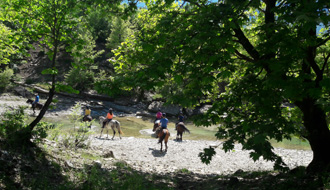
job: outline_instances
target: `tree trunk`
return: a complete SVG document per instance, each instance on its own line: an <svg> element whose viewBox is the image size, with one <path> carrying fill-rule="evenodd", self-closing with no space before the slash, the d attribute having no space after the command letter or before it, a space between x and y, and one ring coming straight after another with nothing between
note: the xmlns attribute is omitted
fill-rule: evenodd
<svg viewBox="0 0 330 190"><path fill-rule="evenodd" d="M313 152L313 159L311 163L307 166L307 171L311 173L317 173L330 170L330 155L328 151L330 144L330 132L326 120L326 115L324 111L317 105L315 99L307 98L297 104L300 109L302 110L303 114L303 119L304 125L308 133L307 138L310 144L311 148Z"/></svg>
<svg viewBox="0 0 330 190"><path fill-rule="evenodd" d="M48 109L48 108L51 103L53 99L53 97L55 93L56 79L56 75L54 74L52 74L52 81L51 85L52 85L51 89L49 91L49 95L47 100L45 104L39 113L39 114L35 120L31 123L30 124L29 126L31 133L34 128L41 120L45 114ZM52 68L55 69L56 69L56 59L58 48L58 42L55 37L54 44L53 54L52 61ZM55 30L53 30L54 34L54 36L58 36L55 34Z"/></svg>
<svg viewBox="0 0 330 190"><path fill-rule="evenodd" d="M49 106L53 99L53 97L55 93L55 87L52 87L49 91L49 96L46 102L43 107L39 113L39 114L34 121L30 123L29 127L31 131L33 130L35 126L39 123L45 114L48 109Z"/></svg>

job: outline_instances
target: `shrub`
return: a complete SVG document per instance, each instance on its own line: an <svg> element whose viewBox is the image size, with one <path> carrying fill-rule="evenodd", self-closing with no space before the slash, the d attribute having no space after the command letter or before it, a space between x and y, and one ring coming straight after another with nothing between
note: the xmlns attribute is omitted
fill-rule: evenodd
<svg viewBox="0 0 330 190"><path fill-rule="evenodd" d="M88 139L89 135L94 132L88 130L88 127L89 123L87 122L82 122L81 107L82 107L80 103L77 103L74 107L72 113L71 113L69 118L71 122L72 124L73 122L73 130L72 130L67 134L62 134L62 144L67 148L88 148L90 144L90 140L89 142Z"/></svg>
<svg viewBox="0 0 330 190"><path fill-rule="evenodd" d="M85 70L81 68L72 68L69 72L65 77L65 82L69 85L73 87L75 89L81 91L88 90L92 88L94 81L94 72L93 72L89 70Z"/></svg>
<svg viewBox="0 0 330 190"><path fill-rule="evenodd" d="M14 73L13 70L7 67L4 71L0 71L0 91L4 91L5 90L9 87L10 83L10 79L12 79Z"/></svg>
<svg viewBox="0 0 330 190"><path fill-rule="evenodd" d="M2 139L3 143L3 144L6 148L13 149L21 148L29 144L26 144L26 140L28 140L31 138L37 143L47 136L47 131L49 124L44 122L42 122L38 123L34 130L32 132L29 128L25 121L26 121L26 117L24 113L24 111L25 107L21 106L19 108L11 110L7 110L1 117L0 130L0 139Z"/></svg>

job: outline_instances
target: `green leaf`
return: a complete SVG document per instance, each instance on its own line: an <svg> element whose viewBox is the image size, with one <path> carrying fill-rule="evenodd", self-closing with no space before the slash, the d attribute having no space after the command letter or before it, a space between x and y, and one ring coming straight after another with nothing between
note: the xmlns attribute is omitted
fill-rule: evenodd
<svg viewBox="0 0 330 190"><path fill-rule="evenodd" d="M57 75L58 74L58 70L55 68L49 68L44 70L40 73L44 75L48 74L53 75Z"/></svg>
<svg viewBox="0 0 330 190"><path fill-rule="evenodd" d="M199 157L200 157L202 162L206 164L210 164L210 162L212 159L212 158L216 153L214 149L215 148L210 147L209 148L205 148L204 151L205 152L201 152L199 153Z"/></svg>

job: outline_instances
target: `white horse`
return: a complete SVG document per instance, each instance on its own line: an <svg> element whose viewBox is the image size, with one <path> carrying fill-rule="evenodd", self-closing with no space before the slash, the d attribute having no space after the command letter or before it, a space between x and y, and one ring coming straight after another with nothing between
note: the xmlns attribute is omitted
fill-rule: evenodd
<svg viewBox="0 0 330 190"><path fill-rule="evenodd" d="M120 128L120 122L116 120L112 119L109 123L108 121L107 123L101 131L100 138L101 136L104 128L108 129L107 130L107 139L108 137L108 131L110 127L111 127L111 128L113 131L113 135L112 139L113 141L116 132L115 129L116 128L119 134L120 140L121 138L121 134L123 134L123 133ZM103 124L104 119L105 121L105 117L101 116L100 115L99 120L101 127Z"/></svg>

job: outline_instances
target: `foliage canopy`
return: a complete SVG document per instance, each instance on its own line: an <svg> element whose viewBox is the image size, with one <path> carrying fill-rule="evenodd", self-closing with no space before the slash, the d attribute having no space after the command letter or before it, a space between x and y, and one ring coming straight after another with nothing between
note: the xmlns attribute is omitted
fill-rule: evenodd
<svg viewBox="0 0 330 190"><path fill-rule="evenodd" d="M145 1L147 9L141 11L139 18L143 21L140 32L133 38L127 40L115 53L115 61L116 71L121 75L117 78L126 86L150 89L172 83L178 85L180 90L168 92L167 101L171 103L176 103L186 107L193 107L205 103L211 103L212 107L203 115L195 120L195 124L207 126L214 124L222 124L216 135L219 139L226 139L223 147L226 151L233 150L235 141L241 143L244 149L252 150L251 156L255 161L261 157L275 162L275 168L284 168L285 164L279 156L275 154L269 140L274 139L278 141L285 139L290 139L292 135L300 134L307 138L314 153L314 158L308 169L312 171L320 171L330 164L330 157L323 153L325 148L330 146L330 134L326 115L329 113L329 97L330 79L328 62L330 57L329 48L330 30L329 1L299 1L292 0L280 1L272 0L262 1L258 0L230 1L225 0L216 2L188 0L183 2L157 1ZM213 151L208 151L201 157L210 159ZM224 92L221 86L223 82L228 83Z"/></svg>

